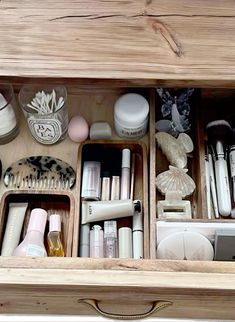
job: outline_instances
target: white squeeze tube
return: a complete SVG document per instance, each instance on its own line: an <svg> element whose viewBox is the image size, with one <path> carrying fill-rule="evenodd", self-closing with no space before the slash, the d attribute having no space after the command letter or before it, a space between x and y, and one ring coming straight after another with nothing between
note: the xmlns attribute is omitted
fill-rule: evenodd
<svg viewBox="0 0 235 322"><path fill-rule="evenodd" d="M137 212L142 212L141 200L135 200L133 201L129 199L127 200L120 200L98 201L82 201L82 224L98 221L108 220L120 218L129 216L133 216Z"/></svg>
<svg viewBox="0 0 235 322"><path fill-rule="evenodd" d="M10 203L9 206L9 211L4 235L3 240L1 251L1 256L12 256L12 254L16 247L18 246L20 238L22 228L25 216L26 211L28 206L28 203Z"/></svg>

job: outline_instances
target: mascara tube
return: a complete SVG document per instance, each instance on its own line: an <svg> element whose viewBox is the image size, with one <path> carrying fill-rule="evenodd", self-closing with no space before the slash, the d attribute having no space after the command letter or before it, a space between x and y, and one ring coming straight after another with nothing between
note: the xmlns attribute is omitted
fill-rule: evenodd
<svg viewBox="0 0 235 322"><path fill-rule="evenodd" d="M125 200L130 198L130 160L131 154L130 149L123 149L122 152L122 163L121 182L121 200Z"/></svg>
<svg viewBox="0 0 235 322"><path fill-rule="evenodd" d="M133 238L133 258L136 259L142 259L144 255L143 252L143 225L142 221L143 219L142 212L138 213L136 212L133 217L133 234L132 232Z"/></svg>

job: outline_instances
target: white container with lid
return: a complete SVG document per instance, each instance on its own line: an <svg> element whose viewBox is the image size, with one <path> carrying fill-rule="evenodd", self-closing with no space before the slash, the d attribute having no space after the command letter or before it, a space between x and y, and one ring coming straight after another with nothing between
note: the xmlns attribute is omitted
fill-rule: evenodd
<svg viewBox="0 0 235 322"><path fill-rule="evenodd" d="M114 107L114 124L116 132L120 137L137 139L142 137L146 134L148 125L149 111L149 103L142 95L133 93L129 93L123 95L116 100Z"/></svg>

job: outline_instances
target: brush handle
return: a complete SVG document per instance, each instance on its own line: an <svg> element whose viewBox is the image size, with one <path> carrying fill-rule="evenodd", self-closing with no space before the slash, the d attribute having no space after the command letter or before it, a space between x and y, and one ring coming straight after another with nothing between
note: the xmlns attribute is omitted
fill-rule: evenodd
<svg viewBox="0 0 235 322"><path fill-rule="evenodd" d="M213 206L214 210L215 218L219 218L218 204L217 200L217 196L215 180L214 170L212 156L211 154L208 154L209 166L210 182L210 186L212 198Z"/></svg>
<svg viewBox="0 0 235 322"><path fill-rule="evenodd" d="M216 184L218 200L218 206L220 215L227 217L231 214L231 200L229 184L228 175L227 163L225 159L220 157L215 162L215 166Z"/></svg>
<svg viewBox="0 0 235 322"><path fill-rule="evenodd" d="M208 219L212 219L211 209L211 205L210 190L210 179L209 174L210 172L209 163L206 159L205 162L205 174L206 184L205 189L206 195L207 209L207 213Z"/></svg>

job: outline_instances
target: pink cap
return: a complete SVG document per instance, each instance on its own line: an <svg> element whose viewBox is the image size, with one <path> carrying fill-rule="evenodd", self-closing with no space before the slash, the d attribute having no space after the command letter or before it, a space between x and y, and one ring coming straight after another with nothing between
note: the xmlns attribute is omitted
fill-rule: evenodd
<svg viewBox="0 0 235 322"><path fill-rule="evenodd" d="M35 230L41 232L43 235L44 233L47 220L47 211L41 208L34 208L31 212L30 218L27 231L28 230L29 231Z"/></svg>
<svg viewBox="0 0 235 322"><path fill-rule="evenodd" d="M61 216L57 214L54 214L50 216L49 223L49 229L50 233L52 231L59 231L60 233L61 229Z"/></svg>

